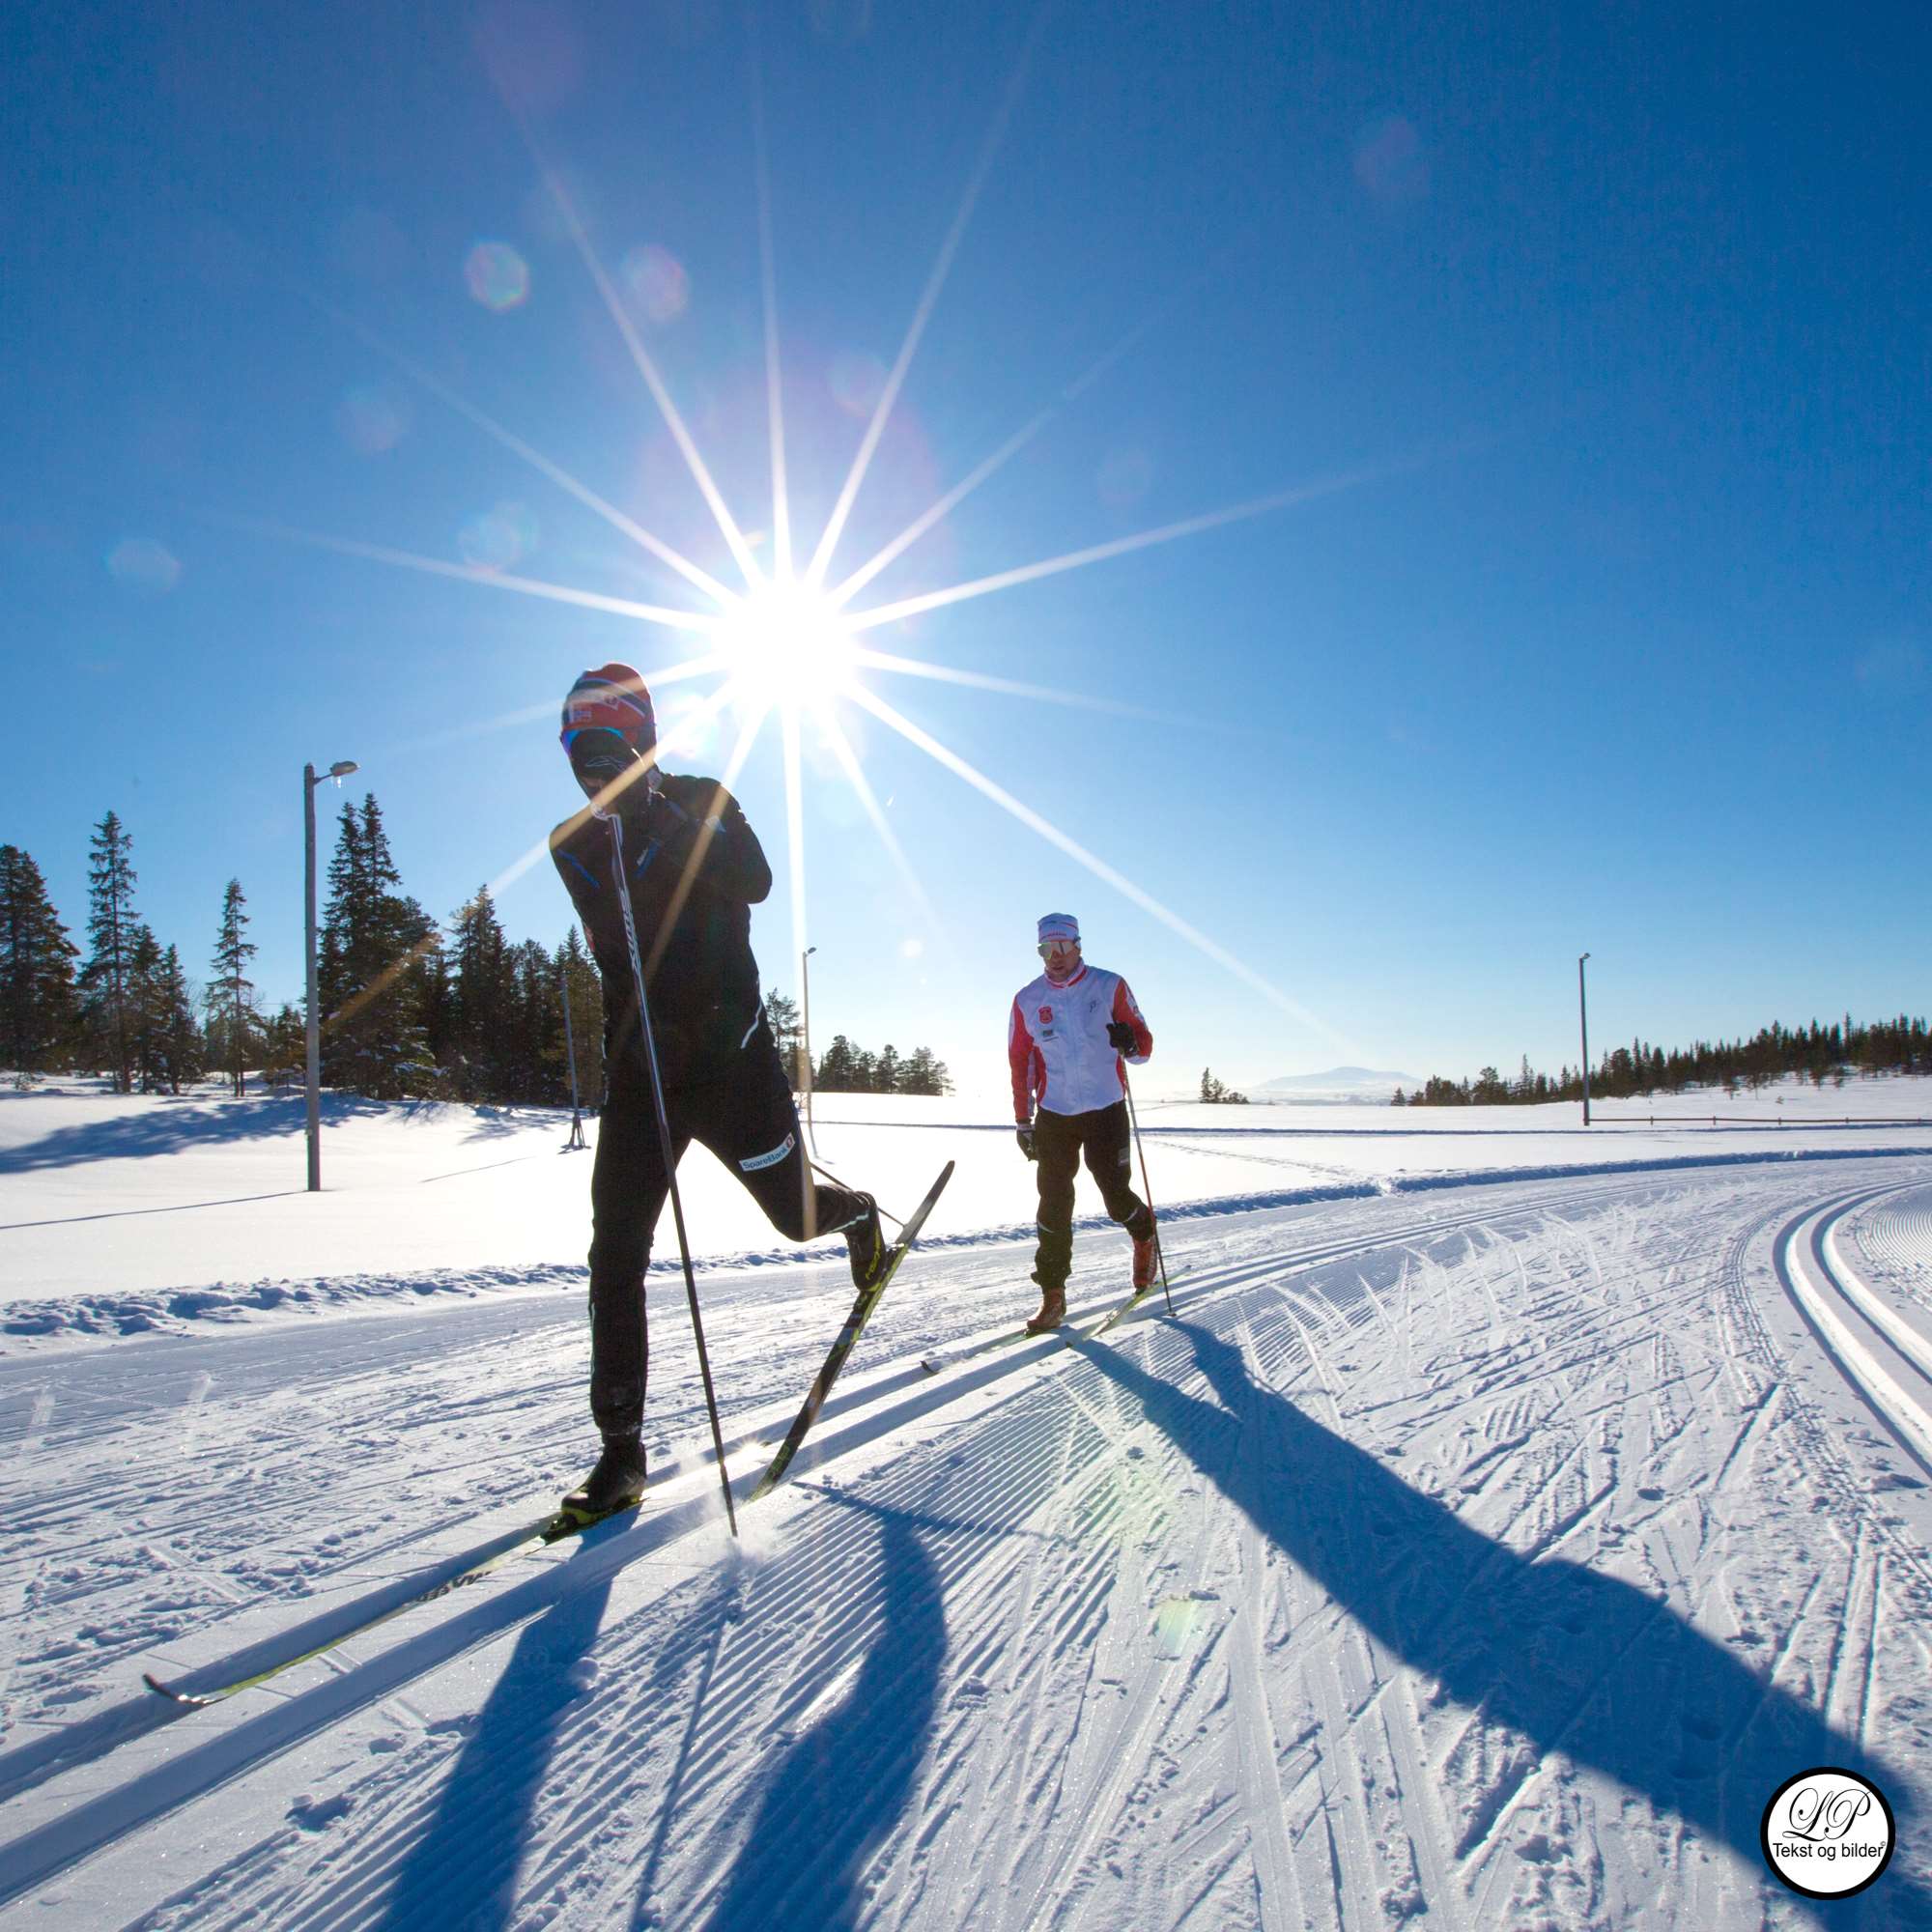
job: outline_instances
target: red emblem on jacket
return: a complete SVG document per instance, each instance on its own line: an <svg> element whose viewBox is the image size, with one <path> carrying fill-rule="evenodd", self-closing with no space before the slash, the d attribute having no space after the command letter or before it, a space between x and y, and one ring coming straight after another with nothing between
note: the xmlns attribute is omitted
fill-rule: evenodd
<svg viewBox="0 0 1932 1932"><path fill-rule="evenodd" d="M1043 1005L1037 1009L1038 1018L1042 1024L1051 1024L1053 1017L1053 1011L1050 1006Z"/></svg>

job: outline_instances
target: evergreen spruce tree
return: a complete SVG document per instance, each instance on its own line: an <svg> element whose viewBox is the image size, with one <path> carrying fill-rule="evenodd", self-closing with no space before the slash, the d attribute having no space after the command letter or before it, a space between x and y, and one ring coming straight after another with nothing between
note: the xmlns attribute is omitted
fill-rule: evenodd
<svg viewBox="0 0 1932 1932"><path fill-rule="evenodd" d="M449 1001L446 1041L440 1055L448 1090L456 1097L473 1102L513 1097L509 1065L524 1043L514 1040L515 968L487 885L452 916L448 952Z"/></svg>
<svg viewBox="0 0 1932 1932"><path fill-rule="evenodd" d="M152 929L143 923L135 923L128 931L125 979L126 1024L131 1076L142 1094L157 1093L165 1085L164 1039L166 1017L162 978L163 953Z"/></svg>
<svg viewBox="0 0 1932 1932"><path fill-rule="evenodd" d="M415 900L403 895L376 799L368 794L359 812L353 802L344 807L337 847L328 869L330 894L319 947L318 974L324 1081L377 1098L412 1097L434 1092L437 1078L428 1031L441 984L440 939L434 923Z"/></svg>
<svg viewBox="0 0 1932 1932"><path fill-rule="evenodd" d="M836 1035L822 1057L814 1075L814 1087L823 1092L856 1092L854 1050L846 1036Z"/></svg>
<svg viewBox="0 0 1932 1932"><path fill-rule="evenodd" d="M205 1065L203 1032L196 1019L194 991L182 965L177 946L171 944L160 956L154 975L154 1009L156 1021L156 1053L158 1082L175 1094L201 1078Z"/></svg>
<svg viewBox="0 0 1932 1932"><path fill-rule="evenodd" d="M130 962L135 924L131 893L137 877L130 863L131 842L115 812L108 810L90 840L90 911L88 930L93 950L79 977L79 991L91 1063L111 1067L117 1092L132 1092L134 1072Z"/></svg>
<svg viewBox="0 0 1932 1932"><path fill-rule="evenodd" d="M18 1074L46 1070L65 1064L71 1045L76 1012L73 963L79 954L55 912L39 867L24 850L10 844L0 845L0 1061Z"/></svg>
<svg viewBox="0 0 1932 1932"><path fill-rule="evenodd" d="M902 1065L895 1046L888 1042L873 1063L871 1091L882 1094L890 1094L901 1091Z"/></svg>
<svg viewBox="0 0 1932 1932"><path fill-rule="evenodd" d="M583 945L577 926L573 923L555 955L554 968L560 977L569 1008L569 1040L574 1052L578 1094L582 1106L592 1108L602 1104L603 1081L602 1048L603 1017L601 976ZM561 1097L566 1102L570 1097L570 1068L563 1068Z"/></svg>
<svg viewBox="0 0 1932 1932"><path fill-rule="evenodd" d="M922 1047L915 1050L905 1063L898 1091L919 1095L939 1096L951 1093L952 1084L945 1064L937 1059L929 1048Z"/></svg>
<svg viewBox="0 0 1932 1932"><path fill-rule="evenodd" d="M515 1104L554 1105L567 1098L560 989L548 952L535 941L526 940L507 950L509 1017L504 1028L504 1045L499 1055L502 1099Z"/></svg>
<svg viewBox="0 0 1932 1932"><path fill-rule="evenodd" d="M253 982L246 977L247 962L259 949L245 938L248 918L240 880L231 878L225 890L212 967L213 978L207 993L211 1057L228 1072L235 1095L242 1095L248 1056L261 1042L261 1023L255 1009Z"/></svg>
<svg viewBox="0 0 1932 1932"><path fill-rule="evenodd" d="M302 1011L292 1003L285 1002L265 1025L263 1053L266 1065L272 1074L300 1074L305 1065L305 1023Z"/></svg>
<svg viewBox="0 0 1932 1932"><path fill-rule="evenodd" d="M765 1014L789 1080L795 1090L802 1088L804 1038L798 1005L774 987L767 992L764 1002Z"/></svg>

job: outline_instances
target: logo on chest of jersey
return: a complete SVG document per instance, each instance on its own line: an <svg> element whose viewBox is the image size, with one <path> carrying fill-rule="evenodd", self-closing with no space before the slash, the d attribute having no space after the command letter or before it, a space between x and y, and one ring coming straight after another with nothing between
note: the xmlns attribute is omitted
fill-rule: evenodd
<svg viewBox="0 0 1932 1932"><path fill-rule="evenodd" d="M1053 1009L1048 1005L1042 1005L1037 1009L1037 1017L1042 1024L1051 1024L1053 1017Z"/></svg>

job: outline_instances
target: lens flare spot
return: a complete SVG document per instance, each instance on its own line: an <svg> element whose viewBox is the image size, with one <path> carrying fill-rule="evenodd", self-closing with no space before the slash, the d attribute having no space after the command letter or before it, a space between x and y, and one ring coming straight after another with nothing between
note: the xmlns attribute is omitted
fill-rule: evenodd
<svg viewBox="0 0 1932 1932"><path fill-rule="evenodd" d="M475 43L490 77L506 101L523 114L545 114L560 106L580 85L585 62L581 32L569 10L552 0L497 0L482 9L474 26Z"/></svg>
<svg viewBox="0 0 1932 1932"><path fill-rule="evenodd" d="M1908 638L1890 638L1874 643L1856 660L1855 672L1858 683L1867 691L1886 696L1902 696L1916 693L1927 684L1927 652L1915 640Z"/></svg>
<svg viewBox="0 0 1932 1932"><path fill-rule="evenodd" d="M845 45L856 44L869 35L872 22L872 0L810 0L809 11L813 32L821 38Z"/></svg>
<svg viewBox="0 0 1932 1932"><path fill-rule="evenodd" d="M1373 121L1358 133L1353 146L1353 170L1360 185L1376 199L1392 205L1419 201L1429 192L1430 171L1420 135L1414 126L1401 115L1390 114Z"/></svg>
<svg viewBox="0 0 1932 1932"><path fill-rule="evenodd" d="M622 282L636 307L650 321L663 326L684 315L690 300L689 276L683 265L668 249L653 243L638 245L627 252L619 269Z"/></svg>
<svg viewBox="0 0 1932 1932"><path fill-rule="evenodd" d="M130 536L118 542L106 556L108 572L121 583L131 589L153 595L164 595L176 588L182 574L182 566L172 553L156 539Z"/></svg>
<svg viewBox="0 0 1932 1932"><path fill-rule="evenodd" d="M924 941L916 936L903 940L898 949L902 958L911 961L921 958L924 951Z"/></svg>
<svg viewBox="0 0 1932 1932"><path fill-rule="evenodd" d="M1175 1597L1165 1600L1156 1609L1153 1632L1156 1656L1170 1660L1179 1659L1203 1632L1203 1605L1195 1599Z"/></svg>
<svg viewBox="0 0 1932 1932"><path fill-rule="evenodd" d="M460 555L472 567L493 572L508 570L528 557L537 548L537 525L531 512L522 502L500 502L491 510L469 519L458 533L457 545Z"/></svg>
<svg viewBox="0 0 1932 1932"><path fill-rule="evenodd" d="M829 384L833 396L841 409L855 416L867 416L874 410L883 391L887 378L886 366L877 356L862 352L849 352L835 358L829 374Z"/></svg>
<svg viewBox="0 0 1932 1932"><path fill-rule="evenodd" d="M345 393L334 413L337 431L350 447L364 455L379 455L396 446L412 427L412 410L406 394L385 384L356 386Z"/></svg>
<svg viewBox="0 0 1932 1932"><path fill-rule="evenodd" d="M528 266L522 255L507 242L485 241L473 244L465 261L465 280L474 300L494 312L503 312L521 305L528 297L530 278Z"/></svg>
<svg viewBox="0 0 1932 1932"><path fill-rule="evenodd" d="M745 599L720 633L719 643L739 686L757 701L779 703L792 708L833 697L849 686L856 668L857 647L838 611L818 592L790 580L768 583Z"/></svg>

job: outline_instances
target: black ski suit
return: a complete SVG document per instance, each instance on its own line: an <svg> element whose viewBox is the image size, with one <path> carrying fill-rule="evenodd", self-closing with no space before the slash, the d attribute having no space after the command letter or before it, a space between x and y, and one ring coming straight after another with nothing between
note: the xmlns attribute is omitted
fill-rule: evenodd
<svg viewBox="0 0 1932 1932"><path fill-rule="evenodd" d="M750 907L768 896L773 878L757 839L730 793L711 780L664 774L655 798L639 782L622 800L622 849L674 1157L696 1139L736 1173L777 1229L795 1241L833 1232L862 1217L868 1204L855 1191L812 1181L788 1078L764 1013L757 966L750 946ZM586 807L553 831L549 845L600 969L604 995L607 1090L592 1175L593 1234L589 1254L592 1352L590 1406L605 1436L634 1433L641 1424L648 1353L644 1285L653 1231L668 1190L615 874L611 826Z"/></svg>

